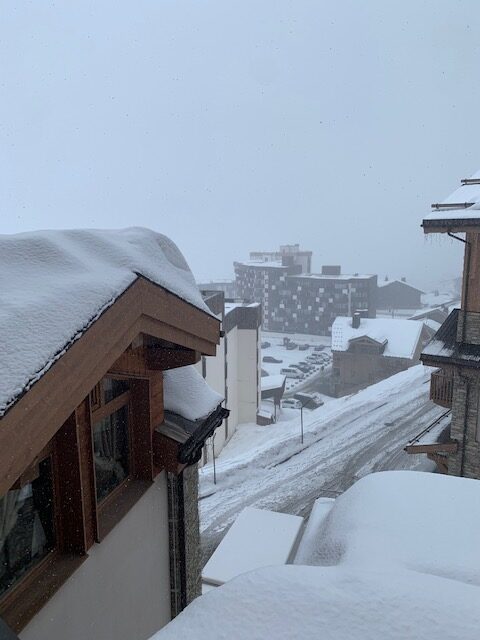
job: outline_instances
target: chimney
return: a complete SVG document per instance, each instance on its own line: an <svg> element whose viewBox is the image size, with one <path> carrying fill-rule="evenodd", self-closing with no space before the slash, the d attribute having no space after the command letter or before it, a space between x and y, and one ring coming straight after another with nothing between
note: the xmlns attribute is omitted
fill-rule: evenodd
<svg viewBox="0 0 480 640"><path fill-rule="evenodd" d="M357 329L360 327L361 319L361 314L357 311L356 313L355 311L352 317L352 328Z"/></svg>
<svg viewBox="0 0 480 640"><path fill-rule="evenodd" d="M401 279L401 283L402 282L406 283L406 277L402 277Z"/></svg>

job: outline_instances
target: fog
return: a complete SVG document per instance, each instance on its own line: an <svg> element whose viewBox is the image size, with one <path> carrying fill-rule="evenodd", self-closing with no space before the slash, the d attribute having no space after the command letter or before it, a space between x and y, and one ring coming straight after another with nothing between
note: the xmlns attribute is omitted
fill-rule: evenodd
<svg viewBox="0 0 480 640"><path fill-rule="evenodd" d="M478 82L480 9L478 1L413 0L398 2L345 0L341 2L261 0L90 2L3 3L0 12L0 200L1 232L10 233L42 228L147 226L168 235L178 243L199 280L233 276L232 260L247 258L251 249L273 249L281 243L299 243L314 252L314 271L324 263L341 263L345 272L379 273L379 278L404 276L425 289L460 274L461 246L447 239L425 240L419 224L432 202L440 200L480 166L478 121L480 86Z"/></svg>

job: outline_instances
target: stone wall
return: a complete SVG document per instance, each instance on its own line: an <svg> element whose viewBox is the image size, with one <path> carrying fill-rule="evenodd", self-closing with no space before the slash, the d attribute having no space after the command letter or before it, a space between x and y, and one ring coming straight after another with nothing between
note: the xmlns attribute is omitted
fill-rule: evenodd
<svg viewBox="0 0 480 640"><path fill-rule="evenodd" d="M450 475L480 479L480 445L478 441L480 434L480 429L477 425L479 415L480 391L480 378L475 371L467 370L457 370L454 375L451 434L451 438L458 442L458 448L456 453L449 456L448 469Z"/></svg>

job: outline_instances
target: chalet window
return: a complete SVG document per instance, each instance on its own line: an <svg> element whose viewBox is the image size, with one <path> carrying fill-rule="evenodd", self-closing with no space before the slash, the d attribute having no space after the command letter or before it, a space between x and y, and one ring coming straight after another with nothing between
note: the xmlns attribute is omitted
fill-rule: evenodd
<svg viewBox="0 0 480 640"><path fill-rule="evenodd" d="M130 455L128 413L128 404L120 408L93 425L93 434L96 492L97 501L100 502L128 477L130 470Z"/></svg>
<svg viewBox="0 0 480 640"><path fill-rule="evenodd" d="M6 493L0 500L0 597L53 549L55 545L54 502L51 459L49 457L40 462L35 468L35 478L25 484L17 483L16 487Z"/></svg>

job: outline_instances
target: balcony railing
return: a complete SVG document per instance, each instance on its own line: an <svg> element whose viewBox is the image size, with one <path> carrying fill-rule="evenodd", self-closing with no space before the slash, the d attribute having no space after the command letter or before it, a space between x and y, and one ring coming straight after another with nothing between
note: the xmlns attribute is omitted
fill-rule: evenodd
<svg viewBox="0 0 480 640"><path fill-rule="evenodd" d="M440 371L432 373L431 377L430 394L430 399L437 404L448 409L452 407L453 385L453 377L441 369Z"/></svg>

